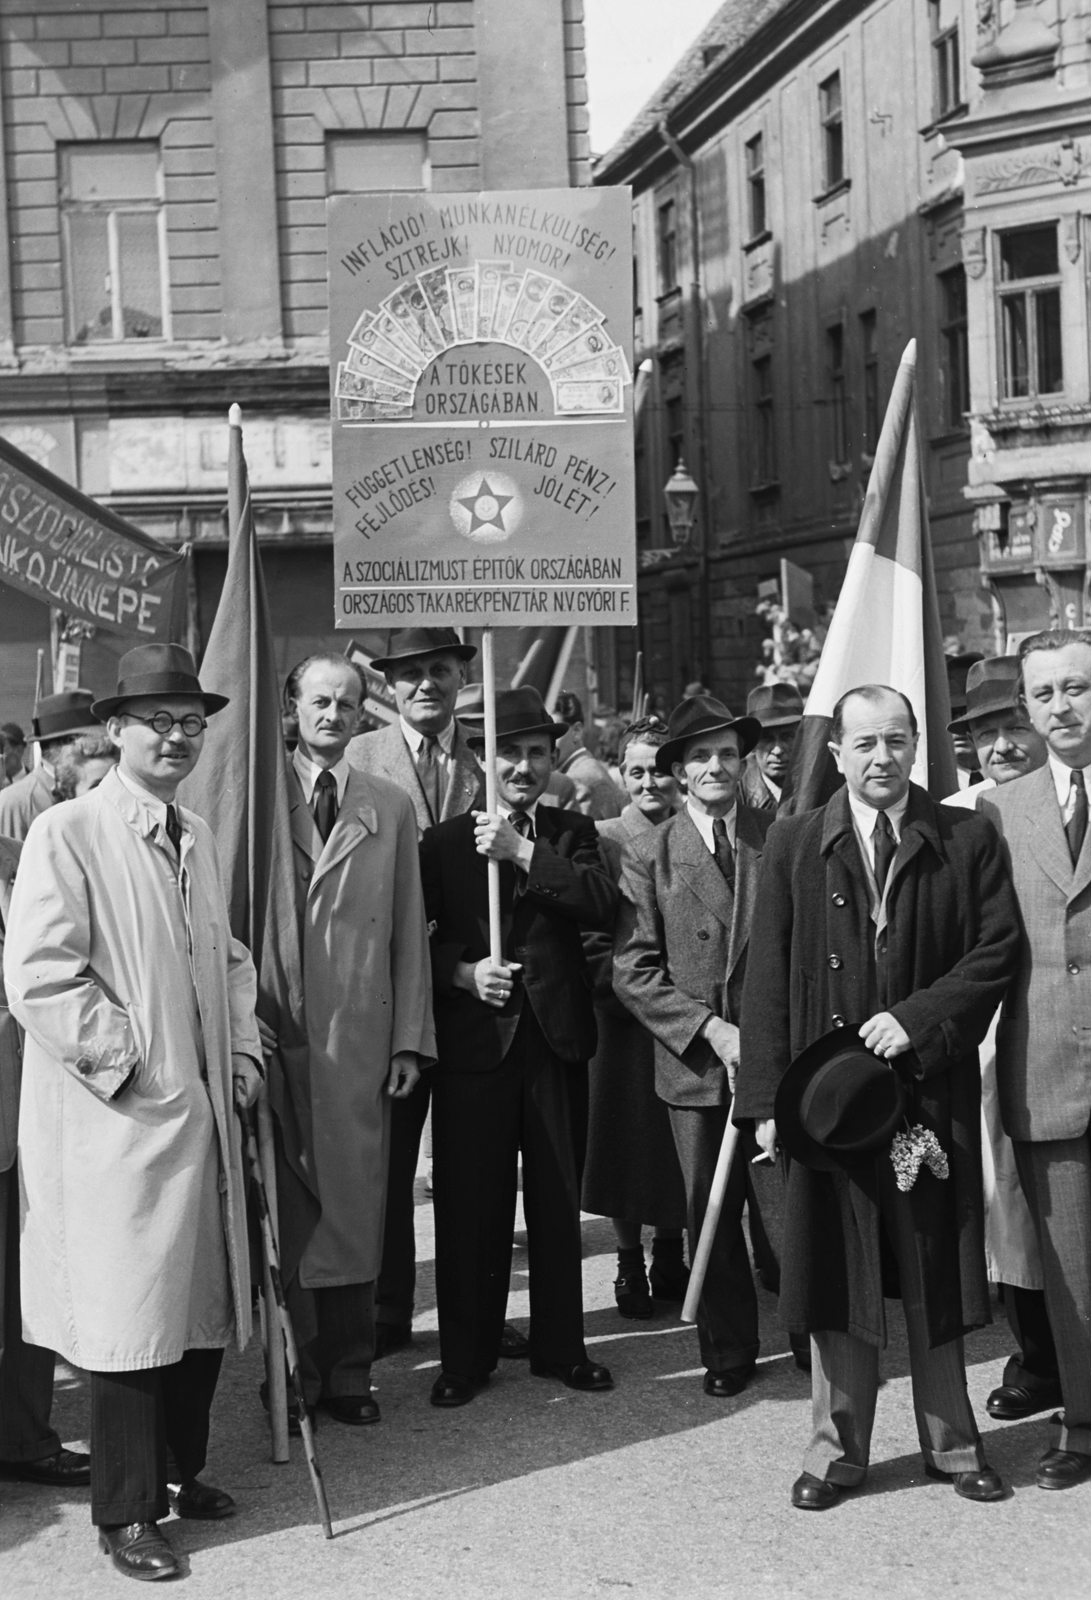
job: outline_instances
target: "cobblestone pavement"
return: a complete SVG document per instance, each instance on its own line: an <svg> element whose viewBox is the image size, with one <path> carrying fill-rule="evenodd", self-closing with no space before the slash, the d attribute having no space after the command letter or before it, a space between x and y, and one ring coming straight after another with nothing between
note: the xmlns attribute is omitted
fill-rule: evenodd
<svg viewBox="0 0 1091 1600"><path fill-rule="evenodd" d="M215 1410L207 1478L235 1495L240 1513L225 1524L165 1524L187 1567L184 1594L226 1600L379 1595L384 1600L559 1600L624 1594L646 1600L762 1596L764 1600L896 1600L948 1594L992 1600L1041 1594L1071 1600L1091 1592L1091 1486L1047 1495L1034 1487L1034 1464L1046 1444L1045 1419L997 1426L984 1416L984 1397L998 1381L1011 1341L1003 1320L968 1340L971 1391L992 1461L1014 1490L1001 1504L970 1505L924 1477L916 1442L901 1321L887 1353L868 1486L823 1516L796 1512L787 1503L809 1427L809 1388L774 1321L775 1302L763 1294L763 1352L758 1377L742 1397L719 1403L703 1396L696 1334L665 1311L646 1324L622 1323L612 1305L613 1248L609 1222L584 1219L587 1328L593 1356L610 1364L618 1387L608 1395L581 1396L530 1375L525 1363L503 1363L494 1383L466 1409L438 1413L426 1401L439 1358L431 1267L431 1212L420 1196L421 1308L414 1345L374 1369L382 1425L354 1431L324 1418L317 1437L335 1524L334 1542L322 1540L299 1442L289 1466L272 1466L256 1391L262 1371L258 1349L227 1359ZM98 1551L88 1518L88 1490L64 1493L4 1483L0 1487L0 1594L7 1600L77 1600L132 1591ZM59 1368L55 1417L66 1442L87 1436L88 1396L83 1376ZM526 1328L525 1250L517 1248L510 1312Z"/></svg>

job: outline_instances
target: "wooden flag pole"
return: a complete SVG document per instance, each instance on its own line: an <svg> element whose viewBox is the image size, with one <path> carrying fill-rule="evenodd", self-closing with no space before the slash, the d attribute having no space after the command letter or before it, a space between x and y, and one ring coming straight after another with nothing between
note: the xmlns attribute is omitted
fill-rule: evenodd
<svg viewBox="0 0 1091 1600"><path fill-rule="evenodd" d="M680 1319L691 1324L697 1321L698 1306L723 1205L730 1170L737 1143L739 1129L730 1119L725 1131L714 1174L696 1253L692 1261L689 1283Z"/></svg>
<svg viewBox="0 0 1091 1600"><path fill-rule="evenodd" d="M496 695L493 629L485 626L482 637L482 654L484 717L486 811L495 816L497 809L496 750ZM502 964L501 907L500 898L500 863L490 858L487 865L489 916L490 958L494 965Z"/></svg>
<svg viewBox="0 0 1091 1600"><path fill-rule="evenodd" d="M271 1460L277 1464L285 1464L290 1460L287 1385L283 1346L270 1261L263 1250L263 1289L265 1346L271 1440ZM274 1237L279 1238L279 1230L272 1115L266 1091L262 1091L257 1104L258 1150Z"/></svg>

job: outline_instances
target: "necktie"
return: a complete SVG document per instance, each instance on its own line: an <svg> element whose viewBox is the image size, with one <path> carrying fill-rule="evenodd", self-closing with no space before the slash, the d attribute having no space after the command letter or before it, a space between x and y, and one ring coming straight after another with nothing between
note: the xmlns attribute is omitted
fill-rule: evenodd
<svg viewBox="0 0 1091 1600"><path fill-rule="evenodd" d="M436 736L424 735L417 755L416 764L419 778L433 821L439 821L441 808L440 793L440 774L438 756L438 740Z"/></svg>
<svg viewBox="0 0 1091 1600"><path fill-rule="evenodd" d="M874 874L880 898L884 892L889 868L897 847L891 823L885 810L880 810L877 815L874 837Z"/></svg>
<svg viewBox="0 0 1091 1600"><path fill-rule="evenodd" d="M172 844L180 860L181 852L182 827L175 805L169 802L166 806L166 820L165 827L168 838ZM1085 801L1085 820L1086 818L1086 799Z"/></svg>
<svg viewBox="0 0 1091 1600"><path fill-rule="evenodd" d="M712 828L716 863L725 881L733 892L735 884L735 867L734 852L727 834L727 827L725 818L714 818Z"/></svg>
<svg viewBox="0 0 1091 1600"><path fill-rule="evenodd" d="M1074 768L1071 773L1071 787L1075 795L1075 802L1072 815L1065 825L1065 830L1068 840L1070 855L1074 867L1078 862L1087 828L1088 818L1088 799L1083 770Z"/></svg>
<svg viewBox="0 0 1091 1600"><path fill-rule="evenodd" d="M970 772L968 786L971 787L983 782L983 775L980 770L974 770Z"/></svg>
<svg viewBox="0 0 1091 1600"><path fill-rule="evenodd" d="M534 839L533 820L527 811L516 811L511 813L509 820L514 828L525 838Z"/></svg>
<svg viewBox="0 0 1091 1600"><path fill-rule="evenodd" d="M314 819L323 842L327 841L333 828L338 809L336 780L330 770L324 770L318 774L314 792Z"/></svg>

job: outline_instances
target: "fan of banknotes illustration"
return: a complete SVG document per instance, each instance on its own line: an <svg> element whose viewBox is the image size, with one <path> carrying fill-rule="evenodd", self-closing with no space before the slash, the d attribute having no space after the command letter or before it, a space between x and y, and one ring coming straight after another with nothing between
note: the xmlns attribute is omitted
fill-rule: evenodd
<svg viewBox="0 0 1091 1600"><path fill-rule="evenodd" d="M556 414L566 416L624 413L624 388L633 381L623 352L604 329L605 316L581 294L542 272L516 269L511 262L478 260L471 268L432 268L384 298L377 311L364 311L348 337L348 357L338 364L335 391L341 420L408 419L412 413L417 382L435 358L454 346L485 342L505 343L532 356L549 378Z"/></svg>

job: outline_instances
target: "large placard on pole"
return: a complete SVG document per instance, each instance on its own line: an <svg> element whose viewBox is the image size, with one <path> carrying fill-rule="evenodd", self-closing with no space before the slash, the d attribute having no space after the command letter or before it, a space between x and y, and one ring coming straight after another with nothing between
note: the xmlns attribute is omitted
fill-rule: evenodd
<svg viewBox="0 0 1091 1600"><path fill-rule="evenodd" d="M637 611L633 455L631 192L625 187L463 194L408 193L333 197L328 204L336 626L347 630L404 626L633 625Z"/></svg>

